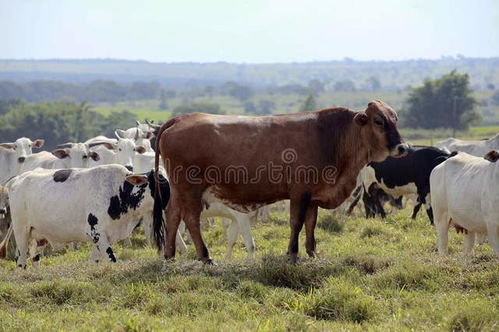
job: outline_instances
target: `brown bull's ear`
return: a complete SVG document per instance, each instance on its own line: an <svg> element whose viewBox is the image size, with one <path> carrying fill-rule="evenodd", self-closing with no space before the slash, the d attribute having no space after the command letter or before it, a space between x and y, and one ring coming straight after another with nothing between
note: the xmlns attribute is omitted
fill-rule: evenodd
<svg viewBox="0 0 499 332"><path fill-rule="evenodd" d="M143 175L138 175L135 174L127 176L125 180L131 184L135 186L136 186L148 183L148 179L147 176Z"/></svg>
<svg viewBox="0 0 499 332"><path fill-rule="evenodd" d="M89 157L93 160L95 161L99 161L100 159L100 157L98 153L94 151L93 151L89 153Z"/></svg>
<svg viewBox="0 0 499 332"><path fill-rule="evenodd" d="M491 162L497 162L495 161L499 160L499 152L495 150L491 150L493 151L490 151L483 157L487 160Z"/></svg>
<svg viewBox="0 0 499 332"><path fill-rule="evenodd" d="M367 115L363 112L358 112L354 117L354 121L357 125L362 126L366 125L368 121L368 119Z"/></svg>
<svg viewBox="0 0 499 332"><path fill-rule="evenodd" d="M44 140L42 139L38 139L33 142L33 147L37 148L41 148L44 144Z"/></svg>
<svg viewBox="0 0 499 332"><path fill-rule="evenodd" d="M1 142L0 147L8 149L14 149L15 147L15 143L2 143Z"/></svg>
<svg viewBox="0 0 499 332"><path fill-rule="evenodd" d="M51 152L53 155L60 159L63 159L69 157L69 150L67 149L56 149Z"/></svg>

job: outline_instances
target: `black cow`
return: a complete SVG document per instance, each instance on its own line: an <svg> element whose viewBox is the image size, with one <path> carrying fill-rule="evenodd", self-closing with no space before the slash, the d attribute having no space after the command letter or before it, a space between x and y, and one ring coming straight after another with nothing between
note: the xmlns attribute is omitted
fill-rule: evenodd
<svg viewBox="0 0 499 332"><path fill-rule="evenodd" d="M366 207L374 206L374 213L368 215L366 210L367 217L373 216L377 213L384 217L385 213L383 207L379 203L379 199L368 194L364 188L370 188L373 183L376 183L383 191L392 196L399 198L404 195L413 194L417 195L417 204L414 208L412 217L414 220L422 204L425 205L431 224L433 224L433 217L429 199L430 189L429 179L431 171L439 164L448 158L453 155L434 147L422 146L413 146L405 157L397 159L389 157L384 161L379 163L371 162L362 172L363 200Z"/></svg>

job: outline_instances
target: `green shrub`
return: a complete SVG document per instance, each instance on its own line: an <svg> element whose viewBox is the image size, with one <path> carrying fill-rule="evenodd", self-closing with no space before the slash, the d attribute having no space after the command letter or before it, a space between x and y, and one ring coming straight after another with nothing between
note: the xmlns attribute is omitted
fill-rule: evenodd
<svg viewBox="0 0 499 332"><path fill-rule="evenodd" d="M339 216L330 214L325 215L321 216L318 219L318 227L323 230L330 233L339 233L343 231L344 227L344 220L342 220Z"/></svg>

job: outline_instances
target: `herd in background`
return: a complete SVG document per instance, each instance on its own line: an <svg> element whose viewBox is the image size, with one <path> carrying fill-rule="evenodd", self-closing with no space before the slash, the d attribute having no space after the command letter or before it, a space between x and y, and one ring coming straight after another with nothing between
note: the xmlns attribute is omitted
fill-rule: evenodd
<svg viewBox="0 0 499 332"><path fill-rule="evenodd" d="M9 239L13 233L17 244L16 254L17 266L26 267L27 258L31 257L34 265L38 264L42 251L49 244L55 248L74 242L94 242L90 261L108 260L117 261L111 246L117 241L128 238L137 226L142 224L150 244L161 246L165 232L163 214L170 197L170 189L165 170L161 166L157 177L154 172L155 156L153 140L161 127L146 121L126 130L116 129L114 138L98 136L84 142L60 144L54 151L32 153L43 146L43 139L18 138L15 142L0 144L0 230L4 236L0 249L0 256L5 257ZM362 169L357 179L357 186L347 203L346 213L350 214L361 199L364 205L366 217L385 216L384 203L389 202L397 209L403 208L402 199L406 197L414 201L414 219L421 206L425 208L431 223L435 225L438 236L438 250L443 253L447 251L447 233L450 226L465 234L464 251L471 252L477 235L482 243L486 235L496 254L499 254L499 162L499 134L492 138L480 141L463 141L452 138L438 143L436 147L412 146L404 158L388 158L381 162L372 162ZM227 232L228 241L226 258L230 260L233 247L239 235L243 237L249 258L253 259L256 246L251 231L251 224L259 217L267 218L268 206L246 214L230 207L212 195L202 196L206 203L200 218L220 217L231 220ZM186 252L186 246L181 234L185 229L182 225L176 235L176 244L180 252Z"/></svg>

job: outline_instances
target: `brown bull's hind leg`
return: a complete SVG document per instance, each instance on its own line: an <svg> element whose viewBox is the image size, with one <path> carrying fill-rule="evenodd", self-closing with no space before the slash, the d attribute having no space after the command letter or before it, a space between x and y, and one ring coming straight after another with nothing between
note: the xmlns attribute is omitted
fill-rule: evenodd
<svg viewBox="0 0 499 332"><path fill-rule="evenodd" d="M315 257L316 255L315 250L316 246L315 235L315 228L317 220L317 215L318 207L315 203L310 203L306 213L305 221L306 241L306 250L309 257Z"/></svg>
<svg viewBox="0 0 499 332"><path fill-rule="evenodd" d="M183 201L183 208L182 212L183 220L187 227L191 236L193 242L196 248L197 255L199 260L206 264L214 264L213 260L209 256L208 250L204 243L201 235L200 220L200 215L202 211L203 207L201 197L198 199L189 199Z"/></svg>
<svg viewBox="0 0 499 332"><path fill-rule="evenodd" d="M304 224L306 215L310 202L310 194L305 193L298 199L290 199L290 225L291 231L290 240L288 248L288 254L293 262L296 262L298 259L299 238L299 234Z"/></svg>
<svg viewBox="0 0 499 332"><path fill-rule="evenodd" d="M175 255L176 246L176 236L179 224L181 220L180 207L178 197L178 195L173 195L167 206L165 211L166 219L166 233L164 247L164 256L166 260L170 260L174 259Z"/></svg>

